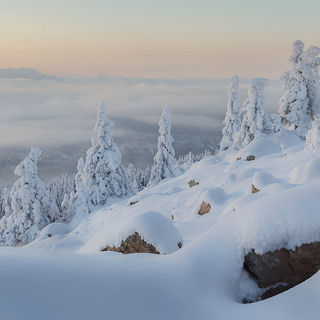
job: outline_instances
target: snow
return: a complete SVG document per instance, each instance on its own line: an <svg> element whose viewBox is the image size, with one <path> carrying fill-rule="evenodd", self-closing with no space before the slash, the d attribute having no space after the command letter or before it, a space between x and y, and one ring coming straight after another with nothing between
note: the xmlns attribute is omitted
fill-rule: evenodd
<svg viewBox="0 0 320 320"><path fill-rule="evenodd" d="M185 320L192 319L267 319L284 320L319 319L320 274L281 294L266 300L250 304L242 304L242 299L249 299L256 296L260 289L242 268L245 254L254 248L258 254L284 247L292 250L301 244L320 240L320 220L318 198L320 191L320 155L318 150L305 150L306 143L300 140L295 133L281 128L280 131L262 135L238 151L232 150L223 151L216 156L208 156L196 163L185 173L175 178L163 179L158 185L149 187L133 196L129 195L122 198L109 198L104 206L99 208L69 224L54 223L47 226L36 240L21 248L0 248L1 260L0 280L2 284L0 319L166 319ZM134 232L138 232L146 242L154 244L161 254L157 255L141 253L128 255L112 252L99 252L108 245L117 246ZM202 216L197 213L203 200L211 205L210 212ZM189 180L194 180L200 184L190 188ZM255 161L246 161L247 155L255 155ZM258 193L252 194L252 185L259 189ZM183 243L182 249L177 246L179 242Z"/></svg>
<svg viewBox="0 0 320 320"><path fill-rule="evenodd" d="M47 239L45 238L51 237L57 235L65 234L69 233L72 229L68 226L66 224L62 223L55 222L55 223L50 224L43 229L37 239L40 240Z"/></svg>

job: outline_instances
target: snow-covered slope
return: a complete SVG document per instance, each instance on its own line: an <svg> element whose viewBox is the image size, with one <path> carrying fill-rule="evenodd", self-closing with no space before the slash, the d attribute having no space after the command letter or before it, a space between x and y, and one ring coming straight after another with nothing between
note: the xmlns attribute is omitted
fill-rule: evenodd
<svg viewBox="0 0 320 320"><path fill-rule="evenodd" d="M207 157L192 166L185 174L173 179L166 179L156 186L148 188L135 196L122 199L110 199L106 206L86 216L73 218L69 226L53 224L44 229L38 239L23 248L0 248L1 258L1 283L6 290L0 290L0 318L7 319L231 319L319 319L320 275L316 275L300 285L268 300L250 304L241 304L242 299L255 295L259 290L243 269L244 254L253 248L260 253L283 247L292 248L303 243L320 240L320 217L318 207L318 196L320 192L320 153L304 150L305 145L293 132L281 131L254 141L239 151L226 151L214 156ZM134 231L140 233L145 240L153 243L163 255L144 254L123 255L113 252L99 252L108 245L117 245ZM203 201L211 205L211 211L201 217L198 212ZM186 183L193 179L200 184L190 188ZM252 184L261 191L252 195ZM245 159L250 155L256 156L252 162ZM176 245L177 241L183 243L181 250Z"/></svg>

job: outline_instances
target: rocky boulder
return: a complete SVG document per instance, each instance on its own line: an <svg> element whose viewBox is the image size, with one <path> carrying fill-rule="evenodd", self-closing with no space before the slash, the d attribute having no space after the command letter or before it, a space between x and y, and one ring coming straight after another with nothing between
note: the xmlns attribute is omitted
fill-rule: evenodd
<svg viewBox="0 0 320 320"><path fill-rule="evenodd" d="M188 184L191 189L193 187L199 185L199 182L196 182L195 180L192 180L188 181Z"/></svg>
<svg viewBox="0 0 320 320"><path fill-rule="evenodd" d="M148 243L143 240L139 234L139 233L135 232L134 234L130 236L124 241L123 240L119 248L108 246L104 249L100 251L109 251L120 252L124 254L139 253L147 253L160 254L153 245Z"/></svg>
<svg viewBox="0 0 320 320"><path fill-rule="evenodd" d="M257 193L260 191L260 190L256 188L253 184L251 184L252 190L252 194Z"/></svg>
<svg viewBox="0 0 320 320"><path fill-rule="evenodd" d="M203 201L200 208L199 213L199 215L203 215L209 213L211 209L211 205Z"/></svg>
<svg viewBox="0 0 320 320"><path fill-rule="evenodd" d="M304 244L294 250L288 250L284 248L260 255L253 250L249 254L245 256L244 266L254 278L260 288L264 288L266 289L259 298L263 300L285 291L295 286L309 278L319 270L320 266L320 242L316 242L309 244Z"/></svg>
<svg viewBox="0 0 320 320"><path fill-rule="evenodd" d="M246 157L247 162L248 161L251 161L255 160L255 156L254 155L250 155Z"/></svg>

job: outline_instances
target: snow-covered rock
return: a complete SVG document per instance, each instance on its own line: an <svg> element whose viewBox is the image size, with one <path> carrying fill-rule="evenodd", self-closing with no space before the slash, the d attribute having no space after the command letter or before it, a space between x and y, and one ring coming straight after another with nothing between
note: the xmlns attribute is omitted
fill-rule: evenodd
<svg viewBox="0 0 320 320"><path fill-rule="evenodd" d="M121 224L117 221L106 223L103 228L78 251L81 253L90 253L102 251L107 247L112 247L119 248L121 245L128 237L138 233L141 238L148 244L152 244L159 253L164 254L169 254L179 249L183 241L179 232L170 220L158 212L154 211L148 211L141 214L127 217L123 220Z"/></svg>

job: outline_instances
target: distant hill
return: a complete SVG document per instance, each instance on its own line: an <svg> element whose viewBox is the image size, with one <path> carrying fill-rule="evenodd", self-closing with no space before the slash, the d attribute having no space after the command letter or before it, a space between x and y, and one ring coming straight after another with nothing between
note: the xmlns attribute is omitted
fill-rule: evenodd
<svg viewBox="0 0 320 320"><path fill-rule="evenodd" d="M63 78L44 74L37 71L31 68L27 68L13 69L8 68L6 69L0 69L0 78L11 78L13 79L18 78L22 78L36 80L50 80L61 81L65 79Z"/></svg>

